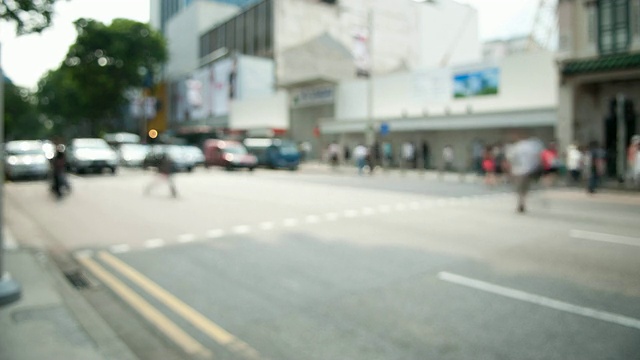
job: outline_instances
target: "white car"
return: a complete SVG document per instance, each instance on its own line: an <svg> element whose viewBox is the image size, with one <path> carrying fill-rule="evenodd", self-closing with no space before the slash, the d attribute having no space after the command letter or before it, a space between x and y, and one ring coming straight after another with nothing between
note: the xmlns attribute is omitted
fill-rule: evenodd
<svg viewBox="0 0 640 360"><path fill-rule="evenodd" d="M190 145L185 145L184 147L183 145L183 150L186 155L188 161L192 162L196 166L203 166L205 162L205 156L202 150L196 146Z"/></svg>
<svg viewBox="0 0 640 360"><path fill-rule="evenodd" d="M149 152L149 146L142 144L121 144L118 150L119 160L120 165L130 167L142 167L144 160Z"/></svg>
<svg viewBox="0 0 640 360"><path fill-rule="evenodd" d="M109 169L111 173L115 174L118 166L118 158L117 154L108 144L105 140L98 138L78 138L72 140L67 148L67 165L70 170L77 173L82 173L92 171L101 172L105 169Z"/></svg>
<svg viewBox="0 0 640 360"><path fill-rule="evenodd" d="M50 171L50 164L44 151L42 141L11 141L5 144L5 174L6 178L12 180L22 178L38 178L43 179L47 177Z"/></svg>

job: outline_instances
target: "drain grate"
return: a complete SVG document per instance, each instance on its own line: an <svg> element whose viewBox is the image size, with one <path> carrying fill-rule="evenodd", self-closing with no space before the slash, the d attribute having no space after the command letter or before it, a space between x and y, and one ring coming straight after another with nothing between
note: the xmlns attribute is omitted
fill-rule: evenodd
<svg viewBox="0 0 640 360"><path fill-rule="evenodd" d="M86 276L79 270L75 270L73 271L65 272L64 275L73 286L78 289L84 289L89 288L91 284L90 283Z"/></svg>

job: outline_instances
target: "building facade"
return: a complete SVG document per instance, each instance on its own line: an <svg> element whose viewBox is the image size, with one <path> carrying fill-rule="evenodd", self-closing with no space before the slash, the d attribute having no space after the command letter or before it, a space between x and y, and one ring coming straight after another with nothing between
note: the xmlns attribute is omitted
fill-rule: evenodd
<svg viewBox="0 0 640 360"><path fill-rule="evenodd" d="M583 144L596 140L606 148L608 156L608 171L611 176L619 175L624 172L624 152L631 136L640 132L637 118L640 107L640 0L562 0L558 4L559 24L559 45L558 58L560 77L560 82L557 136L563 146L576 142Z"/></svg>

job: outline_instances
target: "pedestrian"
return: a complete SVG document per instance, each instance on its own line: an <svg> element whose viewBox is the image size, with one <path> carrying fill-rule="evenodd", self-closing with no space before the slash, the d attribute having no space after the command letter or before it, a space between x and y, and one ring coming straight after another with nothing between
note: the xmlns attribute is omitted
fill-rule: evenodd
<svg viewBox="0 0 640 360"><path fill-rule="evenodd" d="M410 142L408 141L404 143L403 142L402 151L403 168L410 168L413 163L413 160L415 156L415 150L414 145Z"/></svg>
<svg viewBox="0 0 640 360"><path fill-rule="evenodd" d="M328 150L329 157L330 163L335 170L339 164L339 158L340 148L338 144L334 142L329 145Z"/></svg>
<svg viewBox="0 0 640 360"><path fill-rule="evenodd" d="M472 165L473 169L478 177L483 176L484 174L482 162L484 157L485 149L481 141L477 139L473 141L472 148Z"/></svg>
<svg viewBox="0 0 640 360"><path fill-rule="evenodd" d="M548 188L554 185L557 177L560 170L560 165L557 148L555 142L550 142L546 148L542 152L541 157L543 172L543 176L542 181L544 186Z"/></svg>
<svg viewBox="0 0 640 360"><path fill-rule="evenodd" d="M423 168L427 171L430 167L430 150L428 142L425 139L422 143L422 152Z"/></svg>
<svg viewBox="0 0 640 360"><path fill-rule="evenodd" d="M632 184L636 185L636 175L640 170L637 165L638 161L638 148L640 145L640 135L634 135L631 139L630 144L628 148L627 154L627 158L628 178Z"/></svg>
<svg viewBox="0 0 640 360"><path fill-rule="evenodd" d="M70 192L71 190L70 184L67 177L66 170L67 165L64 145L58 145L53 159L52 160L52 179L51 189L58 199L63 196L63 191Z"/></svg>
<svg viewBox="0 0 640 360"><path fill-rule="evenodd" d="M510 169L513 179L517 196L517 213L524 213L526 210L526 199L530 189L531 185L536 179L541 171L541 154L543 150L543 146L540 141L534 138L517 133L514 145L510 148L509 157Z"/></svg>
<svg viewBox="0 0 640 360"><path fill-rule="evenodd" d="M361 144L357 145L353 152L353 155L355 160L359 175L362 175L364 172L364 168L366 165L367 157L369 154L368 148Z"/></svg>
<svg viewBox="0 0 640 360"><path fill-rule="evenodd" d="M152 189L156 187L160 183L165 182L168 184L172 197L175 198L177 197L177 192L175 184L173 180L173 174L175 171L175 166L173 160L168 152L164 151L160 156L159 163L157 167L157 175L152 181L145 189L144 194L149 195Z"/></svg>
<svg viewBox="0 0 640 360"><path fill-rule="evenodd" d="M367 158L367 164L369 167L369 173L372 175L375 169L381 161L380 146L378 142L377 141L370 147L369 152Z"/></svg>
<svg viewBox="0 0 640 360"><path fill-rule="evenodd" d="M482 165L485 176L485 185L492 187L496 185L496 160L492 146L487 146L485 150L482 162Z"/></svg>
<svg viewBox="0 0 640 360"><path fill-rule="evenodd" d="M443 149L442 157L443 157L444 170L447 171L453 171L454 151L452 146L450 145L446 145Z"/></svg>
<svg viewBox="0 0 640 360"><path fill-rule="evenodd" d="M345 162L349 162L351 158L351 155L349 146L345 144L344 147L344 160Z"/></svg>
<svg viewBox="0 0 640 360"><path fill-rule="evenodd" d="M638 139L636 147L635 152L636 153L634 158L635 162L633 166L633 184L634 184L636 188L640 189L640 136L638 136Z"/></svg>
<svg viewBox="0 0 640 360"><path fill-rule="evenodd" d="M385 142L383 145L383 152L384 164L385 168L393 166L393 151L392 144L389 142Z"/></svg>
<svg viewBox="0 0 640 360"><path fill-rule="evenodd" d="M586 162L588 175L588 179L587 192L590 194L594 194L599 186L601 177L605 174L605 164L606 154L604 150L600 148L599 143L595 140L590 142Z"/></svg>
<svg viewBox="0 0 640 360"><path fill-rule="evenodd" d="M570 183L574 185L580 183L581 175L581 170L583 162L583 155L577 144L570 144L567 150L566 158L567 169L569 172L570 179Z"/></svg>

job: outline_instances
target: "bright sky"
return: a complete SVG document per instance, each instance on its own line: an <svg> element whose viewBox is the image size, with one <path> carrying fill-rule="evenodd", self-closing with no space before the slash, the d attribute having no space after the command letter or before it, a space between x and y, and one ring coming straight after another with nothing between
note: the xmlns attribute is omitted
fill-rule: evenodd
<svg viewBox="0 0 640 360"><path fill-rule="evenodd" d="M58 0L54 25L41 34L16 37L13 25L4 22L0 24L1 60L5 73L17 85L34 88L40 78L46 71L56 68L63 60L76 35L72 22L81 17L90 18L109 24L114 18L128 18L143 22L149 22L149 0ZM480 36L483 40L509 37L517 35L528 34L531 30L536 7L539 0L457 0L463 3L467 3L479 10Z"/></svg>
<svg viewBox="0 0 640 360"><path fill-rule="evenodd" d="M150 0L58 0L55 6L56 14L53 22L53 26L38 35L15 36L15 28L12 24L4 22L0 23L1 62L5 73L15 84L31 88L35 87L40 77L49 70L58 67L66 55L69 47L74 43L77 34L73 25L74 21L82 17L95 19L108 24L115 18L128 18L142 22L148 22L150 14L149 6Z"/></svg>

